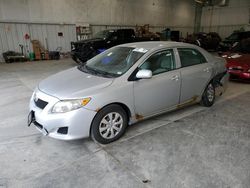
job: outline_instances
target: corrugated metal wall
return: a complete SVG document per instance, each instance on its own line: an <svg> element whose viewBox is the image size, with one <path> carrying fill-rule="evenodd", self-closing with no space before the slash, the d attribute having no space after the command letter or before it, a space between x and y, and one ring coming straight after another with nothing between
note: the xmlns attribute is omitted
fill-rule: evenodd
<svg viewBox="0 0 250 188"><path fill-rule="evenodd" d="M3 61L2 57L2 53L9 50L20 52L22 51L19 46L20 44L24 46L24 53L27 54L32 51L32 46L30 41L35 39L40 41L43 46L47 49L51 51L56 50L57 47L61 47L63 52L67 52L70 51L70 42L76 40L76 32L75 25L65 24L40 24L32 23L34 24L20 23L0 23L0 62ZM26 33L30 35L30 39L26 41L24 37ZM63 37L58 36L58 32L63 32Z"/></svg>
<svg viewBox="0 0 250 188"><path fill-rule="evenodd" d="M185 27L169 26L150 26L149 29L152 32L160 32L166 29L167 27L171 29L172 30L176 30L180 31L180 37L184 37L184 38L189 34L193 33L193 27ZM131 28L135 29L135 26L117 26L101 25L93 25L91 26L92 32L93 33L95 33L102 30L109 29L116 29L127 28Z"/></svg>
<svg viewBox="0 0 250 188"><path fill-rule="evenodd" d="M66 52L70 51L70 42L76 40L76 32L75 25L71 24L44 24L32 23L34 24L28 23L0 23L0 62L3 62L2 53L9 50L14 51L21 52L19 45L20 44L24 46L24 52L26 55L30 52L32 52L32 45L30 41L35 39L40 41L43 46L47 49L51 51L56 50L57 47L62 47L62 51ZM109 29L132 28L136 27L132 25L125 26L99 25L91 25L92 34L102 30ZM186 37L187 33L192 33L193 29L192 27L168 27L172 30L179 30L182 37ZM155 32L160 32L167 27L161 26L150 26L150 31ZM26 33L30 35L30 39L26 41L24 37ZM58 37L58 32L63 32L63 37Z"/></svg>

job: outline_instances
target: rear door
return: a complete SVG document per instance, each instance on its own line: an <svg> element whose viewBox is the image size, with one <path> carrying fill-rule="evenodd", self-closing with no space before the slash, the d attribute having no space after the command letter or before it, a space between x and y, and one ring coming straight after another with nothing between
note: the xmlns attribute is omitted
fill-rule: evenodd
<svg viewBox="0 0 250 188"><path fill-rule="evenodd" d="M176 67L174 54L172 49L168 49L170 50L165 50L157 52L147 59L138 69L144 69L151 70L153 75L151 79L141 79L134 82L134 101L136 114L141 115L145 117L156 114L168 108L178 104L179 100L180 90L180 71Z"/></svg>
<svg viewBox="0 0 250 188"><path fill-rule="evenodd" d="M179 57L181 62L181 67L180 71L182 79L181 88L180 104L190 100L194 100L199 96L200 96L211 78L212 74L212 64L208 63L206 59L202 53L196 49L190 48L178 48Z"/></svg>

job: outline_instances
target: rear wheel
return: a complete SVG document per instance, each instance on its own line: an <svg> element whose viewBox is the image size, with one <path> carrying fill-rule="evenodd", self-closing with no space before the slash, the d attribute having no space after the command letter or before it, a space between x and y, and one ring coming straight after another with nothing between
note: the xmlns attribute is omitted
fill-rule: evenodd
<svg viewBox="0 0 250 188"><path fill-rule="evenodd" d="M211 83L209 83L204 92L202 97L201 104L204 106L209 107L213 105L215 100L215 88L213 84Z"/></svg>
<svg viewBox="0 0 250 188"><path fill-rule="evenodd" d="M116 140L120 138L124 133L128 123L128 120L127 115L123 108L118 105L113 104L115 105L110 105L104 108L98 112L94 119L92 123L91 130L91 135L92 139L102 144L107 144Z"/></svg>

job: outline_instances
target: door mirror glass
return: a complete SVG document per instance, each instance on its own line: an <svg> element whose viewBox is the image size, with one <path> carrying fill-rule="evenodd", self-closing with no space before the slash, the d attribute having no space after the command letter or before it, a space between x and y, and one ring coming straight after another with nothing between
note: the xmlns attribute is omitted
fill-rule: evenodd
<svg viewBox="0 0 250 188"><path fill-rule="evenodd" d="M141 79L150 79L152 76L152 71L150 70L139 70L136 75L136 78Z"/></svg>

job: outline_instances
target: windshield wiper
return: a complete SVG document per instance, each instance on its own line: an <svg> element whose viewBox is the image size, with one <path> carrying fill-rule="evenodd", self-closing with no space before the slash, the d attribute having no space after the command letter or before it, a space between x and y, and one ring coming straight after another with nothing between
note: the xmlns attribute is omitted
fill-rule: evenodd
<svg viewBox="0 0 250 188"><path fill-rule="evenodd" d="M85 69L89 71L91 73L95 75L103 76L106 77L111 78L116 76L110 73L106 73L108 72L103 71L93 68L86 66L85 65Z"/></svg>
<svg viewBox="0 0 250 188"><path fill-rule="evenodd" d="M112 73L104 72L106 71L96 70L95 68L95 72L96 71L100 74L105 75L105 76L110 78L117 77L117 75Z"/></svg>
<svg viewBox="0 0 250 188"><path fill-rule="evenodd" d="M84 65L80 65L77 67L78 69L79 70L86 73L88 73L90 72L86 69L85 64Z"/></svg>
<svg viewBox="0 0 250 188"><path fill-rule="evenodd" d="M77 67L80 71L94 75L102 76L103 78L103 76L109 78L117 77L118 75L110 73L103 71L93 68L89 67L85 65L80 65Z"/></svg>

